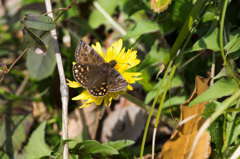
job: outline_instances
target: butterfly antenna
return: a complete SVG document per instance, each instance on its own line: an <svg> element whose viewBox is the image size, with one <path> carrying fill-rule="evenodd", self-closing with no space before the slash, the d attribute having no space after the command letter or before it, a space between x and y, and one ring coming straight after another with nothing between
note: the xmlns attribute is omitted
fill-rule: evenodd
<svg viewBox="0 0 240 159"><path fill-rule="evenodd" d="M131 64L127 63L116 63L119 64L126 64L130 66L131 68Z"/></svg>

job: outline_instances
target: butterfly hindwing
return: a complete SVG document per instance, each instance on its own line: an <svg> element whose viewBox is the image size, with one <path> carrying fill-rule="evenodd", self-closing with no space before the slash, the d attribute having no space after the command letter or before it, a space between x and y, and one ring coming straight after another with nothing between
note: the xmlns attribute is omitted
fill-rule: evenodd
<svg viewBox="0 0 240 159"><path fill-rule="evenodd" d="M76 63L73 67L73 74L76 81L80 83L83 87L88 87L92 85L92 84L96 82L97 79L96 78L95 74L99 73L99 71L100 71L98 66L93 66L84 64Z"/></svg>
<svg viewBox="0 0 240 159"><path fill-rule="evenodd" d="M115 92L120 90L123 89L128 86L128 83L127 82L123 77L116 69L112 68L112 70L111 68L108 74L108 90L111 92Z"/></svg>
<svg viewBox="0 0 240 159"><path fill-rule="evenodd" d="M104 96L108 93L107 78L107 74L103 74L93 85L88 88L88 90L91 95L100 97Z"/></svg>
<svg viewBox="0 0 240 159"><path fill-rule="evenodd" d="M98 54L96 50L95 50L83 41L81 39L78 44L76 49L75 54L76 61L82 64L98 65L96 66L98 66L105 62L102 56Z"/></svg>

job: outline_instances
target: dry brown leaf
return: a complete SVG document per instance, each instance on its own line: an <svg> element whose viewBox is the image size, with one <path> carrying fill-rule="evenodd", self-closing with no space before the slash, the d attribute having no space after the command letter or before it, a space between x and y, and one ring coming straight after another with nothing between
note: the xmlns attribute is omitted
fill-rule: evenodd
<svg viewBox="0 0 240 159"><path fill-rule="evenodd" d="M43 121L48 119L52 116L51 115L48 111L46 105L42 102L32 102L33 108L33 117L39 121L37 122L43 122Z"/></svg>
<svg viewBox="0 0 240 159"><path fill-rule="evenodd" d="M121 97L120 99L120 103L115 105L115 110L111 112L104 121L102 130L101 139L102 142L106 142L110 140L113 141L123 139L129 139L135 141L141 136L144 129L147 117L147 116L146 112L141 109L131 102L127 101L126 99Z"/></svg>
<svg viewBox="0 0 240 159"><path fill-rule="evenodd" d="M85 108L81 109L77 108L71 113L69 115L68 132L69 138L73 138L79 135L83 130L84 126L87 126L89 135L91 139L95 139L99 122L100 117L102 112L101 110L101 106L98 106L93 103L87 108Z"/></svg>
<svg viewBox="0 0 240 159"><path fill-rule="evenodd" d="M135 107L129 106L121 109L117 109L117 110L112 112L104 121L103 126L101 140L102 142L106 142L110 140L113 141L123 139L129 139L135 141L139 138L142 133L144 129L146 118L147 117L143 110L142 111L139 107Z"/></svg>
<svg viewBox="0 0 240 159"><path fill-rule="evenodd" d="M209 80L210 79L205 79L199 76L197 76L195 80L195 89L192 95L187 102L181 105L181 112L180 119L181 121L191 116L196 115L193 119L187 122L183 125L177 128L170 138L164 145L162 149L162 151L158 158L165 159L183 159L187 158L191 150L194 139L200 128L205 121L205 119L200 115L198 115L202 113L205 108L205 104L209 102L200 103L189 108L188 105L192 100L208 89L208 85L207 84ZM211 150L210 143L210 136L208 132L204 132L196 146L196 147L193 153L192 159L203 159L207 158L210 154Z"/></svg>

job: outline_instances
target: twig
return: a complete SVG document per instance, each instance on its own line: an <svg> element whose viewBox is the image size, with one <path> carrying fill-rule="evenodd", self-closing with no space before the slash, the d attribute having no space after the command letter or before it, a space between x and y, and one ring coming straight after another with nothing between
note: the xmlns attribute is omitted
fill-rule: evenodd
<svg viewBox="0 0 240 159"><path fill-rule="evenodd" d="M55 20L56 21L59 19L64 12L72 8L73 4L74 6L77 0L75 0L66 8L59 8L63 10L63 12L61 12Z"/></svg>
<svg viewBox="0 0 240 159"><path fill-rule="evenodd" d="M124 36L128 33L116 22L115 21L101 6L97 1L94 1L93 4L98 10L110 23L114 28ZM143 46L139 45L138 44L137 48L144 52L145 52L145 48ZM133 44L137 41L133 38L130 38L129 41Z"/></svg>
<svg viewBox="0 0 240 159"><path fill-rule="evenodd" d="M111 23L114 28L120 32L123 36L127 34L127 33L118 23L114 21L112 17L103 9L97 1L94 1L93 3L96 8L100 11L100 14L101 12L103 16ZM135 39L133 39L129 41L133 42L131 43L135 43Z"/></svg>
<svg viewBox="0 0 240 159"><path fill-rule="evenodd" d="M60 78L60 89L62 104L62 124L63 134L62 136L63 140L69 139L68 138L68 130L67 126L68 122L68 105L69 95L68 86L67 86L65 77L64 72L61 55L60 53L57 37L56 29L52 29L54 30L51 30L51 34L53 42L55 53L57 64L59 74ZM49 12L48 16L50 16L53 20L53 13L51 12L52 10L51 1L49 0L45 0L46 8L47 12ZM68 143L65 143L63 151L63 157L64 159L68 159Z"/></svg>
<svg viewBox="0 0 240 159"><path fill-rule="evenodd" d="M0 85L1 83L5 77L7 73L11 70L18 60L27 52L30 47L27 47L19 56L11 65L6 73L4 73L4 75L2 77L0 81Z"/></svg>
<svg viewBox="0 0 240 159"><path fill-rule="evenodd" d="M212 86L214 82L214 78L213 80L215 73L215 63L216 59L215 61L216 57L215 52L214 50L212 53L212 63L210 75L210 86Z"/></svg>
<svg viewBox="0 0 240 159"><path fill-rule="evenodd" d="M238 146L238 147L234 152L230 159L237 159L240 155L240 146Z"/></svg>
<svg viewBox="0 0 240 159"><path fill-rule="evenodd" d="M16 92L15 95L18 96L21 94L24 89L24 88L26 85L29 79L29 74L27 73L24 78L24 79L19 87Z"/></svg>

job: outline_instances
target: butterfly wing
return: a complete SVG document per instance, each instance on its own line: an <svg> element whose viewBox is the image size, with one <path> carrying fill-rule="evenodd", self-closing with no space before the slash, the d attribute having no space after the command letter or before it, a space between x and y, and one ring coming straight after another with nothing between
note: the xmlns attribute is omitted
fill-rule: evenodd
<svg viewBox="0 0 240 159"><path fill-rule="evenodd" d="M97 53L98 52L94 50L94 49L84 42L85 41L80 40L77 46L75 53L75 57L76 61L82 64L87 64L100 66L103 63L105 63L105 61L102 56Z"/></svg>
<svg viewBox="0 0 240 159"><path fill-rule="evenodd" d="M111 92L115 92L123 89L128 86L128 83L127 82L123 77L116 69L113 68L109 71L108 76L108 91Z"/></svg>
<svg viewBox="0 0 240 159"><path fill-rule="evenodd" d="M98 66L87 65L87 64L76 63L73 67L73 73L75 80L81 84L82 86L87 88L94 84L97 80L97 79L101 77L97 77L101 75L99 75L99 72L101 72L100 67Z"/></svg>
<svg viewBox="0 0 240 159"><path fill-rule="evenodd" d="M94 96L98 97L102 97L106 95L108 93L107 78L107 73L104 73L100 76L98 77L100 77L93 85L88 88L89 93Z"/></svg>

